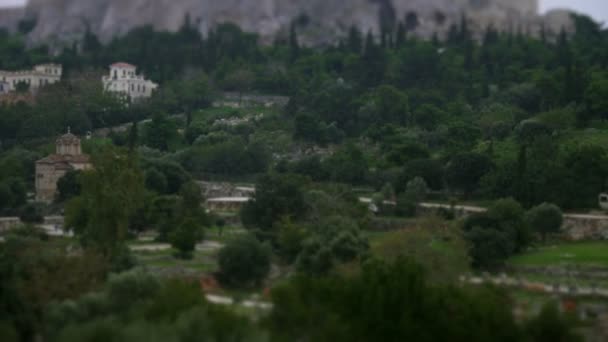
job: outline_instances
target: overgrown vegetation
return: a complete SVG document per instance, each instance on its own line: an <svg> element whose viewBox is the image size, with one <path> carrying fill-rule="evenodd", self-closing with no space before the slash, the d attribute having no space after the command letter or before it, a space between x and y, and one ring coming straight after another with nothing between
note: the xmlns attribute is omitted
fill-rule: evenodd
<svg viewBox="0 0 608 342"><path fill-rule="evenodd" d="M156 32L150 27L138 28L104 46L88 31L81 44L50 57L46 48L26 49L23 36L0 33L0 68L18 68L44 61L61 62L67 74L61 83L43 88L33 100L0 104L0 208L3 214L21 216L25 222L39 223L44 213L60 213L65 206L66 228L76 235L63 245L29 228L9 235L0 245L0 334L20 341L119 340L155 339L185 341L201 338L236 341L349 340L359 341L432 340L577 341L570 321L549 306L533 319L522 323L513 318L513 298L500 290L456 285L461 274L472 270L502 270L506 262L541 263L556 256L546 250L517 257L535 244L551 239L563 220L562 211L595 209L598 194L605 191L608 169L606 128L608 88L608 32L586 17L575 16L576 34L561 33L555 41L488 29L480 42L475 40L465 21L445 40L425 41L386 31L381 42L355 28L337 45L317 49L298 45L297 26L292 27L289 41L262 47L255 36L229 24L219 25L203 38L187 20L178 33ZM124 271L137 265L126 242L143 232L154 232L157 243L170 243L166 258L188 259L197 256L197 244L205 239L212 225L224 226L223 219L201 209L205 201L196 180L253 181L256 191L237 216L248 233L221 240L216 277L233 291L275 286L268 276L279 277L283 284L270 292L275 307L260 325L206 302L197 285L185 280L163 280L146 273ZM83 149L93 157L93 170L68 173L60 182L56 203L50 206L28 203L27 193L35 188L34 162L53 151L52 140L69 126L76 134L122 124L123 128L104 137L85 140ZM100 89L101 69L116 61L131 62L162 86L148 101L128 104ZM449 219L403 220L416 214L417 203L430 199L490 203L488 210L458 221L450 210L439 213ZM264 94L288 96L286 107ZM380 237L370 238L379 227L395 230ZM253 94L262 98L252 105L244 97ZM580 254L597 262L604 254Z"/></svg>

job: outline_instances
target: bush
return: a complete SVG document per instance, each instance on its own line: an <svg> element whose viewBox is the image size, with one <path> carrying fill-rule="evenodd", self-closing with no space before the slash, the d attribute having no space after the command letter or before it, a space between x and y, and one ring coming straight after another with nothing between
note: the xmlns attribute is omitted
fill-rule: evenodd
<svg viewBox="0 0 608 342"><path fill-rule="evenodd" d="M297 277L273 290L272 297L274 308L268 318L268 324L273 340L282 341L526 341L576 341L572 325L555 312L543 316L541 322L531 325L527 331L515 319L504 293L491 287L473 287L434 284L429 281L423 269L419 266L401 258L391 263L375 261L365 263L360 273L354 275L326 277Z"/></svg>
<svg viewBox="0 0 608 342"><path fill-rule="evenodd" d="M406 197L415 203L419 203L425 200L427 196L429 190L425 180L419 177L416 177L407 183L405 195Z"/></svg>
<svg viewBox="0 0 608 342"><path fill-rule="evenodd" d="M298 271L310 274L322 275L327 273L337 264L350 262L363 256L369 250L369 245L367 240L361 232L357 223L351 219L336 216L328 218L318 224L313 234L303 242L302 250L297 259L296 263Z"/></svg>
<svg viewBox="0 0 608 342"><path fill-rule="evenodd" d="M184 184L191 180L191 177L189 173L185 171L183 167L178 164L174 162L160 159L155 159L151 160L145 160L143 164L145 170L155 169L163 174L166 180L166 194L174 194L178 193L182 186ZM148 181L146 178L146 182Z"/></svg>
<svg viewBox="0 0 608 342"><path fill-rule="evenodd" d="M277 232L275 225L282 219L287 218L296 221L304 217L308 209L304 194L304 187L307 181L305 178L289 174L266 174L259 179L256 185L256 191L253 199L244 206L241 211L241 218L244 225L248 228L258 230L258 233L268 239L275 241Z"/></svg>
<svg viewBox="0 0 608 342"><path fill-rule="evenodd" d="M440 190L444 188L444 173L443 166L439 161L431 159L419 159L407 162L404 166L400 179L399 186L397 187L397 191L401 191L405 190L406 183L417 177L423 178L431 190Z"/></svg>
<svg viewBox="0 0 608 342"><path fill-rule="evenodd" d="M26 203L26 187L22 179L18 178L10 178L3 180L0 184L0 209L17 208L22 205Z"/></svg>
<svg viewBox="0 0 608 342"><path fill-rule="evenodd" d="M20 218L22 222L27 223L43 223L44 221L44 217L42 214L41 208L37 205L33 204L27 204L26 206L21 209Z"/></svg>
<svg viewBox="0 0 608 342"><path fill-rule="evenodd" d="M398 197L397 202L397 206L395 212L396 215L402 217L415 217L417 210L417 203L408 196L404 194Z"/></svg>
<svg viewBox="0 0 608 342"><path fill-rule="evenodd" d="M465 238L471 243L471 255L474 267L485 269L495 269L501 266L507 258L516 253L523 251L530 243L530 235L529 228L524 219L524 210L518 202L512 199L504 199L495 202L485 213L480 213L469 216L464 222Z"/></svg>
<svg viewBox="0 0 608 342"><path fill-rule="evenodd" d="M450 188L461 190L467 198L476 190L482 177L488 173L493 169L493 163L486 155L474 153L462 153L454 156L448 164L446 168L446 179Z"/></svg>
<svg viewBox="0 0 608 342"><path fill-rule="evenodd" d="M167 183L167 179L164 174L155 168L149 168L145 173L145 184L146 188L155 192L159 194L167 194L167 189L168 185Z"/></svg>
<svg viewBox="0 0 608 342"><path fill-rule="evenodd" d="M552 303L550 304L546 304L542 309L538 317L536 317L526 324L526 330L531 339L535 341L559 341L570 342L583 341L583 339L572 331L572 324L564 317L560 313L559 309L556 304Z"/></svg>
<svg viewBox="0 0 608 342"><path fill-rule="evenodd" d="M184 259L191 259L196 246L196 243L204 238L203 230L199 224L193 219L187 219L179 225L175 231L170 234L170 241L172 245L178 252L177 257Z"/></svg>
<svg viewBox="0 0 608 342"><path fill-rule="evenodd" d="M271 252L269 247L261 243L254 237L250 235L244 235L236 238L228 243L225 247L220 250L218 260L220 269L219 274L221 281L227 285L244 288L254 286L259 286L269 273L271 262Z"/></svg>
<svg viewBox="0 0 608 342"><path fill-rule="evenodd" d="M544 203L532 209L526 214L526 220L529 226L541 234L543 240L546 240L546 236L551 233L558 233L563 223L563 215L561 210L557 205L546 203Z"/></svg>
<svg viewBox="0 0 608 342"><path fill-rule="evenodd" d="M78 178L81 171L70 171L57 181L57 191L58 189L57 200L59 202L64 202L76 196L79 196L81 192L81 186Z"/></svg>
<svg viewBox="0 0 608 342"><path fill-rule="evenodd" d="M472 246L470 253L472 258L474 267L482 269L493 270L498 268L503 265L504 261L513 254L512 247L512 242L506 232L477 226L465 233L465 237Z"/></svg>
<svg viewBox="0 0 608 342"><path fill-rule="evenodd" d="M243 175L260 173L265 172L270 162L271 157L265 147L259 144L248 144L241 139L233 139L228 141L209 146L204 145L192 147L181 156L181 162L183 166L191 172L200 173L206 173L228 175Z"/></svg>

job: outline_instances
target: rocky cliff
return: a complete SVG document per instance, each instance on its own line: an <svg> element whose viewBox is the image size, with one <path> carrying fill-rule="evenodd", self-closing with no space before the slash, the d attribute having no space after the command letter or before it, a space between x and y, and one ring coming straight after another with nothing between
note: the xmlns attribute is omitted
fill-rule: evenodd
<svg viewBox="0 0 608 342"><path fill-rule="evenodd" d="M4 9L0 9L0 27L7 28L12 31L17 29L19 22L24 18L25 12L25 8L8 8Z"/></svg>
<svg viewBox="0 0 608 342"><path fill-rule="evenodd" d="M317 45L331 42L345 34L351 26L356 25L364 31L379 32L381 23L390 25L407 20L412 30L420 36L429 37L435 33L445 34L451 25L459 22L463 12L471 21L471 26L480 30L491 23L501 29L518 29L529 32L537 31L542 20L536 16L537 0L220 0L30 0L25 15L30 18L37 18L38 24L30 35L31 42L50 41L64 41L79 37L88 27L105 41L124 33L137 26L152 25L159 30L177 30L188 15L203 33L220 22L233 22L245 30L259 33L263 41L270 42L279 34L285 34L295 19L302 18L301 37L304 43Z"/></svg>

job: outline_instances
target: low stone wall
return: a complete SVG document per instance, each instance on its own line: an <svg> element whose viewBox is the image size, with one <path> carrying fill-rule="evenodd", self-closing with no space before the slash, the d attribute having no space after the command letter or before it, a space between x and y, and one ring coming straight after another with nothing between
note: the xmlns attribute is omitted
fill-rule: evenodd
<svg viewBox="0 0 608 342"><path fill-rule="evenodd" d="M47 231L51 235L63 235L64 220L64 216L46 216L43 223L35 225ZM0 217L0 233L16 228L23 224L19 217Z"/></svg>
<svg viewBox="0 0 608 342"><path fill-rule="evenodd" d="M608 216L597 214L590 215L576 214L565 214L562 229L562 233L565 238L573 241L590 240L608 240ZM457 218L465 217L476 213L485 212L486 208L470 206L453 205L433 203L420 203L418 207L418 214L443 214L448 213Z"/></svg>
<svg viewBox="0 0 608 342"><path fill-rule="evenodd" d="M0 233L1 233L14 228L20 225L21 223L19 217L4 217L0 218Z"/></svg>
<svg viewBox="0 0 608 342"><path fill-rule="evenodd" d="M238 186L232 183L224 182L209 182L199 181L196 183L200 186L203 197L207 199L211 198L226 197L248 197L252 196L255 192L255 188L252 186Z"/></svg>
<svg viewBox="0 0 608 342"><path fill-rule="evenodd" d="M252 106L275 107L283 107L287 105L290 98L285 96L266 95L246 94L242 94L231 92L225 92L220 100L215 101L213 104L214 107L246 108Z"/></svg>
<svg viewBox="0 0 608 342"><path fill-rule="evenodd" d="M608 216L602 215L573 215L564 215L564 223L562 229L563 233L570 239L575 240L608 240Z"/></svg>

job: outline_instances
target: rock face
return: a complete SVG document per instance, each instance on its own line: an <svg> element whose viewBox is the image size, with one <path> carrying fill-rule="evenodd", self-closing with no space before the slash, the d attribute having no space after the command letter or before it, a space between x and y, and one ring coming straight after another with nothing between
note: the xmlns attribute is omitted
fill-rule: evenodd
<svg viewBox="0 0 608 342"><path fill-rule="evenodd" d="M263 42L270 42L278 35L285 35L294 21L300 17L299 33L303 43L314 45L330 43L345 35L351 26L356 25L363 31L379 32L381 25L393 26L398 22L407 22L413 32L422 37L429 37L436 33L444 36L452 24L460 22L463 13L471 22L471 26L480 30L491 23L499 29L519 29L525 32L532 32L540 27L541 20L536 14L538 10L538 0L220 0L30 0L26 10L26 17L37 18L38 24L30 35L31 42L69 41L80 36L88 27L104 41L127 32L132 28L144 25L151 25L160 30L177 30L188 15L203 34L216 24L224 22L235 23L245 30L259 33Z"/></svg>
<svg viewBox="0 0 608 342"><path fill-rule="evenodd" d="M20 20L24 18L25 12L25 8L7 8L5 9L0 9L0 27L6 28L13 32L18 26Z"/></svg>

